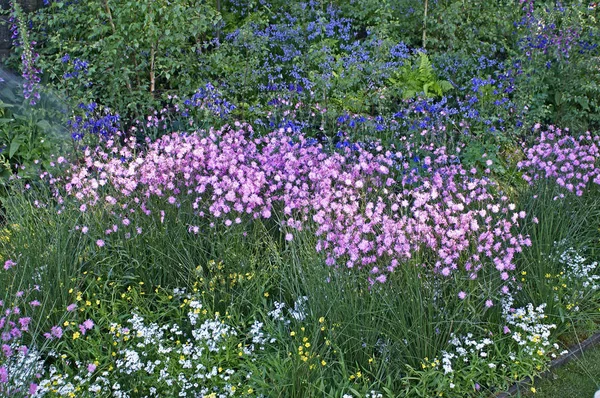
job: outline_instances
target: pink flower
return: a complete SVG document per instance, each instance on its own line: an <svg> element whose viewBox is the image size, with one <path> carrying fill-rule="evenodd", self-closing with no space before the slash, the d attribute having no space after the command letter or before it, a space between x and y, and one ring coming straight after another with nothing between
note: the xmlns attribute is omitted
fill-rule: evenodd
<svg viewBox="0 0 600 398"><path fill-rule="evenodd" d="M458 295L459 299L464 300L466 297L466 293L463 291L459 292Z"/></svg>
<svg viewBox="0 0 600 398"><path fill-rule="evenodd" d="M5 357L7 358L11 357L13 352L11 347L9 345L5 344L3 344L1 348L2 348L2 351Z"/></svg>
<svg viewBox="0 0 600 398"><path fill-rule="evenodd" d="M62 337L63 333L63 331L61 327L59 326L53 326L50 333L51 337L55 337L55 338L59 339Z"/></svg>
<svg viewBox="0 0 600 398"><path fill-rule="evenodd" d="M91 363L87 366L87 369L89 373L93 373L96 370L97 366L95 364Z"/></svg>
<svg viewBox="0 0 600 398"><path fill-rule="evenodd" d="M101 247L105 246L105 241L101 239L99 239L96 241L96 245L99 247Z"/></svg>
<svg viewBox="0 0 600 398"><path fill-rule="evenodd" d="M1 366L0 367L0 383L6 384L7 382L8 384L8 371L5 365Z"/></svg>
<svg viewBox="0 0 600 398"><path fill-rule="evenodd" d="M77 304L75 303L68 305L66 309L69 312L73 312L77 308Z"/></svg>
<svg viewBox="0 0 600 398"><path fill-rule="evenodd" d="M91 319L87 319L87 320L83 322L84 327L88 330L90 330L94 327L94 323Z"/></svg>
<svg viewBox="0 0 600 398"><path fill-rule="evenodd" d="M493 304L492 300L488 300L490 299L486 300L485 305L487 308L491 308L493 305Z"/></svg>
<svg viewBox="0 0 600 398"><path fill-rule="evenodd" d="M285 236L285 240L288 241L292 241L293 239L293 235L291 233L287 233Z"/></svg>
<svg viewBox="0 0 600 398"><path fill-rule="evenodd" d="M31 320L31 318L29 317L24 317L19 319L19 323L22 331L28 331L28 326Z"/></svg>
<svg viewBox="0 0 600 398"><path fill-rule="evenodd" d="M10 259L9 259L5 261L4 266L4 270L8 270L18 264Z"/></svg>

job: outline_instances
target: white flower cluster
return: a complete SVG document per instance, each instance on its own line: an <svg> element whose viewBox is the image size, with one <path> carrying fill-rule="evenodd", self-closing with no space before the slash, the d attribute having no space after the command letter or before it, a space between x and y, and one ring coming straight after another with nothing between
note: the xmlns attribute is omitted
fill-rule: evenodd
<svg viewBox="0 0 600 398"><path fill-rule="evenodd" d="M88 385L87 391L91 393L97 393L101 391L106 391L112 389L107 379L96 376L95 379L96 384L91 383L93 372L85 371L86 366L76 360L75 367L81 370L79 374L74 375L73 377L59 372L55 365L51 365L44 379L40 381L34 397L40 397L49 394L52 396L79 396L84 395L81 386ZM54 352L49 355L57 357L58 355Z"/></svg>
<svg viewBox="0 0 600 398"><path fill-rule="evenodd" d="M570 247L562 252L558 257L558 261L565 266L564 270L565 274L569 281L576 285L579 285L585 289L598 290L600 287L600 275L595 274L598 266L598 262L594 262L588 263L587 259L580 255L574 248ZM583 295L585 291L582 291L578 294Z"/></svg>
<svg viewBox="0 0 600 398"><path fill-rule="evenodd" d="M289 311L291 316L295 319L299 321L303 321L306 317L306 302L308 301L308 297L306 296L302 296L297 299L294 303L294 309Z"/></svg>
<svg viewBox="0 0 600 398"><path fill-rule="evenodd" d="M380 393L374 390L369 391L371 392L365 394L365 398L383 398L383 395ZM354 398L354 395L349 394L345 394L341 397L344 398Z"/></svg>
<svg viewBox="0 0 600 398"><path fill-rule="evenodd" d="M502 302L503 313L506 323L504 330L505 334L511 333L511 337L519 346L518 352L519 356L526 355L542 362L546 362L546 355L553 355L558 346L550 344L551 331L557 325L545 323L546 316L544 313L545 303L536 308L531 304L516 309L512 307L514 300L511 295L507 295ZM453 380L456 367L460 368L460 363L472 364L476 362L478 366L485 366L490 369L503 368L507 366L501 358L496 357L495 344L490 333L489 337L477 338L471 332L459 337L452 333L449 343L453 348L442 352L441 361L436 359L428 364L424 364L424 368L430 366L436 369L440 369ZM513 352L507 354L511 360L516 360L518 355ZM454 387L453 383L450 383L450 388Z"/></svg>
<svg viewBox="0 0 600 398"><path fill-rule="evenodd" d="M307 314L306 304L308 300L308 296L300 296L294 303L294 309L288 309L289 315L294 319L298 321L302 321L306 318ZM285 303L275 301L274 304L275 308L268 313L271 318L275 320L284 322L285 324L289 324L290 320L286 319L285 314Z"/></svg>
<svg viewBox="0 0 600 398"><path fill-rule="evenodd" d="M494 344L490 338L484 338L479 340L475 339L472 333L468 333L464 336L457 336L451 333L451 338L449 342L453 347L454 352L442 351L442 366L445 374L453 373L452 360L457 359L461 359L464 363L468 363L471 359L476 357L483 358L488 358L488 348ZM492 362L488 363L488 367L494 368L497 366Z"/></svg>
<svg viewBox="0 0 600 398"><path fill-rule="evenodd" d="M180 292L187 308L184 324L148 322L135 309L126 325L111 324L110 333L115 348L113 365L108 370L96 371L96 365L75 364L76 375L59 374L57 367L51 366L49 374L39 383L38 396L49 394L56 396L84 396L108 392L110 396L125 398L132 396L147 397L170 396L227 398L241 392L242 382L252 376L250 372L243 373L239 365L243 361L256 361L256 351L265 349L265 344L275 342L263 329L263 322L255 321L248 330L242 333L237 331L218 316L202 319L201 312L202 304L190 295ZM127 385L129 380L136 380L136 386ZM133 393L129 387L135 387Z"/></svg>
<svg viewBox="0 0 600 398"><path fill-rule="evenodd" d="M537 355L541 357L547 354L548 350L551 345L550 340L551 330L556 328L556 324L549 324L544 321L547 317L544 313L545 303L535 307L530 303L523 307L515 309L511 307L514 301L512 295L507 295L502 304L504 317L508 325L505 329L505 333L511 333L512 340L516 341L523 351L529 355Z"/></svg>
<svg viewBox="0 0 600 398"><path fill-rule="evenodd" d="M24 346L15 345L14 342L9 345L9 350L15 353L8 358L4 357L4 362L0 362L0 366L4 366L8 376L8 382L0 384L0 397L3 391L18 391L23 389L27 389L28 383L34 380L35 374L40 373L43 368L43 360L36 349ZM2 357L2 353L0 350L0 357Z"/></svg>

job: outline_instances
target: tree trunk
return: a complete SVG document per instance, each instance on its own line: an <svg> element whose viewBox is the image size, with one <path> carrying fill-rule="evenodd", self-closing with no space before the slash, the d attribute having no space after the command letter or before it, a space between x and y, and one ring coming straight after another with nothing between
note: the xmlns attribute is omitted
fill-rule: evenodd
<svg viewBox="0 0 600 398"><path fill-rule="evenodd" d="M425 0L424 6L423 23L422 43L423 50L424 49L426 48L426 38L427 26L428 6L428 0Z"/></svg>

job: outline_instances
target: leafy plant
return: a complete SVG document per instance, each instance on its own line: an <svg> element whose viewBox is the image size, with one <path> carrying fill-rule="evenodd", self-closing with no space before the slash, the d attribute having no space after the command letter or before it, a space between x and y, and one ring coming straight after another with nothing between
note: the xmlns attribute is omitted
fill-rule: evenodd
<svg viewBox="0 0 600 398"><path fill-rule="evenodd" d="M211 47L214 28L220 21L220 16L210 3L204 2L199 3L187 0L157 1L103 0L96 2L81 2L55 1L39 12L34 21L38 39L42 45L40 63L52 83L73 79L81 83L73 86L68 95L78 103L92 99L127 115L140 116L151 108L160 106L161 95L175 91L192 94L199 80L199 60ZM83 66L78 75L60 73L65 69L60 65L71 60L78 60Z"/></svg>
<svg viewBox="0 0 600 398"><path fill-rule="evenodd" d="M391 86L390 89L396 92L399 92L402 99L411 98L422 92L425 97L431 97L440 96L454 88L449 81L440 79L437 76L429 58L424 52L419 52L415 58L413 63L408 63L402 66L399 70L394 72L388 80Z"/></svg>
<svg viewBox="0 0 600 398"><path fill-rule="evenodd" d="M14 173L23 178L30 179L35 176L40 168L48 167L50 160L60 144L60 123L61 109L56 100L46 96L42 96L40 102L34 107L29 104L29 100L23 98L22 91L16 81L5 81L0 83L0 164L0 180L3 185Z"/></svg>

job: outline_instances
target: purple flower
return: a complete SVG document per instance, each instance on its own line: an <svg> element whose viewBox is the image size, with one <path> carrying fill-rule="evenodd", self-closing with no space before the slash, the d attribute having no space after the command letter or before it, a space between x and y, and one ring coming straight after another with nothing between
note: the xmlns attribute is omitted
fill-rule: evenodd
<svg viewBox="0 0 600 398"><path fill-rule="evenodd" d="M87 319L87 320L83 322L84 327L88 330L90 330L94 327L94 323L91 319Z"/></svg>
<svg viewBox="0 0 600 398"><path fill-rule="evenodd" d="M0 383L6 384L7 382L8 384L8 371L5 365L1 365L3 366L0 366Z"/></svg>
<svg viewBox="0 0 600 398"><path fill-rule="evenodd" d="M8 270L13 267L17 265L18 264L10 259L9 259L5 261L4 266L4 270Z"/></svg>
<svg viewBox="0 0 600 398"><path fill-rule="evenodd" d="M59 339L62 337L63 333L63 329L59 326L53 326L50 333L52 337Z"/></svg>
<svg viewBox="0 0 600 398"><path fill-rule="evenodd" d="M11 357L13 353L12 349L9 345L5 344L3 344L1 348L2 348L2 351L5 357L7 358Z"/></svg>

